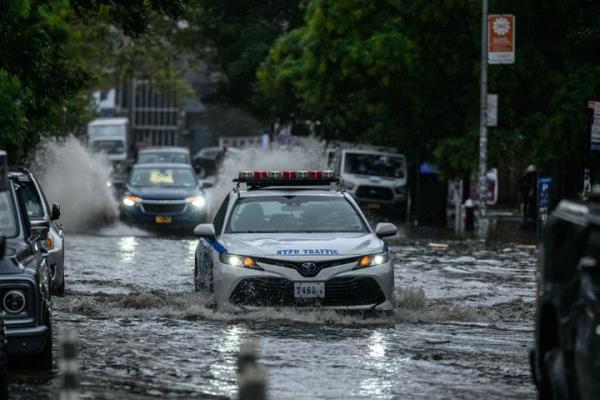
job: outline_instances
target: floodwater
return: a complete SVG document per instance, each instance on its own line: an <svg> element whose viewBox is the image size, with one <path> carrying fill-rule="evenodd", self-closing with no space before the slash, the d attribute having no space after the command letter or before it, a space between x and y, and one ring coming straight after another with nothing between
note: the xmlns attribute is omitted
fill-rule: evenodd
<svg viewBox="0 0 600 400"><path fill-rule="evenodd" d="M80 332L81 398L132 399L148 398L207 399L235 398L237 390L236 357L241 343L250 339L258 340L259 362L267 369L270 399L500 399L533 398L535 393L529 371L527 352L532 343L535 252L534 248L508 243L486 247L476 242L447 242L443 244L404 239L391 247L395 269L398 306L393 316L342 315L324 310L264 309L245 311L232 307L217 308L211 299L194 294L192 281L195 240L158 238L139 231L116 227L93 234L69 234L66 254L67 290L65 298L54 298L55 344L63 327L74 327ZM21 370L11 372L10 392L14 399L56 398L58 380L55 372L47 375Z"/></svg>

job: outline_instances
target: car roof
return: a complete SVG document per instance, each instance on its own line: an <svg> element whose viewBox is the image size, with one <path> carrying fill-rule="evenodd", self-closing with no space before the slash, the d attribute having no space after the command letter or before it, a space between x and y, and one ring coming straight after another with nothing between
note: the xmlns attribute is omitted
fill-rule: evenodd
<svg viewBox="0 0 600 400"><path fill-rule="evenodd" d="M128 122L128 118L103 118L99 119L96 119L92 121L87 125L89 126L94 126L111 125L127 123Z"/></svg>
<svg viewBox="0 0 600 400"><path fill-rule="evenodd" d="M296 188L280 188L266 188L254 190L241 190L238 192L231 192L234 193L239 193L239 197L266 197L271 196L276 197L293 195L298 196L315 196L340 197L344 197L344 192L335 190L307 188L298 187Z"/></svg>
<svg viewBox="0 0 600 400"><path fill-rule="evenodd" d="M388 152L376 150L360 149L342 149L343 153L347 153L366 154L375 154L380 155L395 156L399 156L404 157L404 155L400 153L392 152Z"/></svg>
<svg viewBox="0 0 600 400"><path fill-rule="evenodd" d="M193 170L191 166L191 165L183 163L143 163L141 164L136 164L132 167L136 169L148 168L167 169L165 168L180 169L188 169Z"/></svg>
<svg viewBox="0 0 600 400"><path fill-rule="evenodd" d="M184 153L189 154L189 149L188 149L184 147L149 147L151 148L147 148L141 149L139 150L139 154L146 153Z"/></svg>

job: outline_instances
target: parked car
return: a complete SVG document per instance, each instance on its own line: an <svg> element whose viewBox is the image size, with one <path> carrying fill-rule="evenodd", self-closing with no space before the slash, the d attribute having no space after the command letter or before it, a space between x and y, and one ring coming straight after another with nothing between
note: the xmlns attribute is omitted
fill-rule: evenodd
<svg viewBox="0 0 600 400"><path fill-rule="evenodd" d="M49 232L45 245L48 252L47 260L51 273L51 287L52 293L60 296L64 295L65 285L64 242L64 233L59 219L61 214L60 206L55 202L50 206L40 184L29 170L23 167L9 168L9 176L18 183L25 202L28 217L33 223L43 222L47 223L49 227Z"/></svg>
<svg viewBox="0 0 600 400"><path fill-rule="evenodd" d="M563 201L550 217L544 232L537 275L537 306L535 322L535 347L531 355L533 375L539 391L539 399L570 399L585 400L600 399L600 272L600 193L595 193L589 203L585 204Z"/></svg>
<svg viewBox="0 0 600 400"><path fill-rule="evenodd" d="M26 358L34 368L52 369L52 327L50 285L51 287L51 275L44 244L48 237L49 225L44 219L30 220L27 212L25 191L17 176L7 174L6 161L6 153L0 150L0 272L0 297L7 341L7 356L21 359Z"/></svg>
<svg viewBox="0 0 600 400"><path fill-rule="evenodd" d="M174 147L170 146L168 147L156 147L146 148L139 150L137 158L137 164L148 164L171 163L191 165L191 161L189 149L182 147Z"/></svg>

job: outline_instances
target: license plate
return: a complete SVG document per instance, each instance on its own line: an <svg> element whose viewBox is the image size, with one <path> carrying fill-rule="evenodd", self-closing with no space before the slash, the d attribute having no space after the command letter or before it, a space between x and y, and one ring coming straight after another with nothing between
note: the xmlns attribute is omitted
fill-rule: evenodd
<svg viewBox="0 0 600 400"><path fill-rule="evenodd" d="M324 282L294 282L294 294L296 298L325 298L325 289Z"/></svg>
<svg viewBox="0 0 600 400"><path fill-rule="evenodd" d="M379 203L368 203L368 209L373 209L377 210L381 209L381 204Z"/></svg>
<svg viewBox="0 0 600 400"><path fill-rule="evenodd" d="M170 216L156 216L155 218L155 222L158 224L168 224L172 222L172 217Z"/></svg>

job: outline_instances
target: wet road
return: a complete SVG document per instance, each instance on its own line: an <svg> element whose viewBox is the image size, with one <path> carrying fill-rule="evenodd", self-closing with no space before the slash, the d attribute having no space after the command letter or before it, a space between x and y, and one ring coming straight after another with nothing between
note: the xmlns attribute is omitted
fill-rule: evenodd
<svg viewBox="0 0 600 400"><path fill-rule="evenodd" d="M261 363L268 369L271 399L438 399L449 398L472 399L533 398L535 393L529 373L527 353L532 337L534 249L508 244L486 248L476 243L447 242L447 247L416 241L405 241L392 247L399 304L394 316L366 318L324 311L267 309L245 312L232 307L218 309L211 300L191 293L195 240L174 240L144 236L142 232L113 227L98 235L69 235L66 254L67 295L55 300L54 327L76 327L80 334L83 398L230 398L236 395L235 362L240 343L249 338L258 339ZM10 391L16 399L48 398L54 395L57 380L53 375L41 376L25 371L12 372Z"/></svg>

